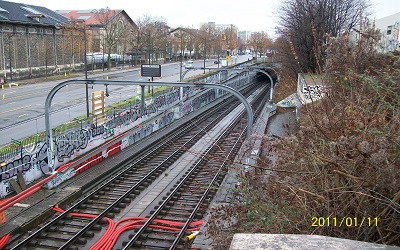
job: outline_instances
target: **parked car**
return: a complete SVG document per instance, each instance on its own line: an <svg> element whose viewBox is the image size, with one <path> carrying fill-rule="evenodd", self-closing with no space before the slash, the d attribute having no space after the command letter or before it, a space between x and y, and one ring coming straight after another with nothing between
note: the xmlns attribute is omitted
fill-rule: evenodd
<svg viewBox="0 0 400 250"><path fill-rule="evenodd" d="M195 61L192 60L188 60L187 63L191 64Z"/></svg>
<svg viewBox="0 0 400 250"><path fill-rule="evenodd" d="M185 68L188 69L194 68L193 67L193 65L189 63L187 63L186 65L185 63Z"/></svg>
<svg viewBox="0 0 400 250"><path fill-rule="evenodd" d="M214 64L219 64L221 62L219 61L214 61Z"/></svg>

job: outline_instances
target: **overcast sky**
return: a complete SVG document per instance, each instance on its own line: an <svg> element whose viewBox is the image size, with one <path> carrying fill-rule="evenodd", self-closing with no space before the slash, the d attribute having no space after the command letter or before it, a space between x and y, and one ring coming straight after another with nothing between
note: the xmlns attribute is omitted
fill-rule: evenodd
<svg viewBox="0 0 400 250"><path fill-rule="evenodd" d="M236 26L241 30L258 31L266 31L272 38L277 20L277 10L282 0L176 0L75 0L13 0L12 2L16 2L42 6L54 10L69 10L98 9L108 7L111 9L124 9L134 21L139 17L148 14L152 16L163 16L171 27L188 27L199 28L200 22L215 22L219 24L232 24ZM370 0L372 4L375 13L374 17L380 18L400 12L400 0Z"/></svg>

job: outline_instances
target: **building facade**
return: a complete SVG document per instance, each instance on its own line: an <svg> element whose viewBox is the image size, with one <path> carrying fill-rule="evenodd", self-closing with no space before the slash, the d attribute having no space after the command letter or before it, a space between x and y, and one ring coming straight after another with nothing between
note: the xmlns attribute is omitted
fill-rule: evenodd
<svg viewBox="0 0 400 250"><path fill-rule="evenodd" d="M128 30L134 28L135 24L123 10L107 10L108 13L102 12L107 19L98 18L94 21L94 16L101 16L98 12L92 11L91 16L81 14L77 11L77 16L70 16L50 10L44 7L4 1L0 1L0 51L1 55L0 66L0 83L11 82L18 80L39 77L45 77L56 74L66 74L76 70L84 70L92 67L87 65L87 54L100 51L104 54L115 53L124 53L127 49L126 41L122 39L107 40L107 35L111 36L116 35L111 33L106 34L107 27L112 27L116 25L120 28L108 30Z"/></svg>
<svg viewBox="0 0 400 250"><path fill-rule="evenodd" d="M243 42L245 43L250 39L252 32L250 31L239 31L238 34L239 39Z"/></svg>
<svg viewBox="0 0 400 250"><path fill-rule="evenodd" d="M375 20L375 25L376 29L379 29L381 33L381 37L379 42L378 43L378 50L382 52L386 52L391 51L400 50L400 41L399 37L400 21L400 12L380 19Z"/></svg>
<svg viewBox="0 0 400 250"><path fill-rule="evenodd" d="M57 12L70 20L70 22L80 24L81 28L83 26L86 31L87 49L88 54L95 53L105 53L109 51L114 54L122 55L127 53L129 46L126 37L130 30L137 29L137 26L124 10L113 10L107 8L98 10L97 9L83 10L57 10Z"/></svg>
<svg viewBox="0 0 400 250"><path fill-rule="evenodd" d="M0 70L0 81L4 82L12 80L12 76L18 77L18 69L24 68L28 77L36 73L34 68L38 69L44 67L44 71L50 65L56 66L62 56L57 39L61 32L56 28L58 24L68 23L68 19L44 7L16 3L4 1L0 1L0 34L1 44L0 49L1 53Z"/></svg>

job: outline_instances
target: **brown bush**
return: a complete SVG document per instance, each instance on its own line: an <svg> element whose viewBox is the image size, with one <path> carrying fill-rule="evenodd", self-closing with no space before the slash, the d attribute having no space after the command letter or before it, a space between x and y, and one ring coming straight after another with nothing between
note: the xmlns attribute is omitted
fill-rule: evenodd
<svg viewBox="0 0 400 250"><path fill-rule="evenodd" d="M265 137L264 145L268 145L277 158L273 172L269 171L263 176L254 176L242 180L242 187L235 190L235 198L230 205L220 207L212 213L212 218L219 218L210 223L208 233L214 237L215 249L221 248L234 233L244 232L257 233L289 233L316 234L400 246L400 73L398 54L376 54L373 49L374 39L364 39L355 44L350 43L346 37L331 39L325 72L325 82L330 89L327 98L301 107L298 132L289 137L279 140ZM322 225L313 226L313 217L326 219L320 221ZM270 168L271 162L266 160L258 168Z"/></svg>

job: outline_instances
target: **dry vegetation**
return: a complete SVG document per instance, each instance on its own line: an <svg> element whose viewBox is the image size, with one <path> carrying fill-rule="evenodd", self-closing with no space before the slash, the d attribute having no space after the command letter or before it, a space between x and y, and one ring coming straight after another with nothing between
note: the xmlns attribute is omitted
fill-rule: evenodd
<svg viewBox="0 0 400 250"><path fill-rule="evenodd" d="M301 117L298 122L299 129L296 133L281 140L266 137L264 143L266 152L272 151L278 159L272 167L275 171L264 172L264 175L253 175L241 180L241 187L233 191L236 197L227 205L222 205L212 212L207 234L214 239L214 249L226 249L234 233L316 234L377 243L400 246L400 83L400 65L399 54L375 54L373 39L363 39L356 44L351 43L346 36L330 39L325 67L323 71L325 82L330 88L329 95L321 101L301 106ZM274 94L276 101L294 92L296 79L282 72L280 85ZM325 220L325 226L312 226L313 217L329 217L330 221ZM272 164L267 155L266 160L260 160L258 168L270 168ZM348 217L352 218L347 221L341 219Z"/></svg>

